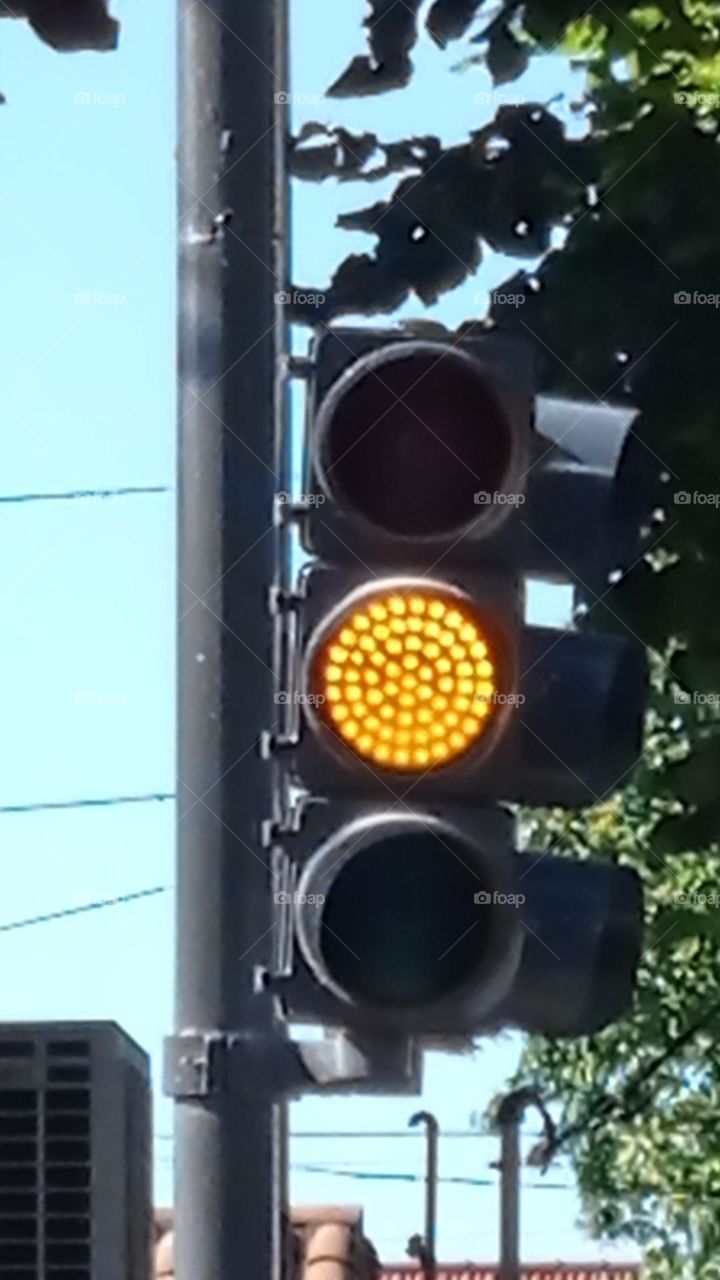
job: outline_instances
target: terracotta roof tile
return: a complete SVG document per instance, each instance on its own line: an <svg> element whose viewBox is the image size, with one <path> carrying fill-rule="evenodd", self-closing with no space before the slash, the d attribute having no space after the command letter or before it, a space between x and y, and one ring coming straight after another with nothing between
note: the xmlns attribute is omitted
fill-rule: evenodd
<svg viewBox="0 0 720 1280"><path fill-rule="evenodd" d="M287 1280L375 1280L379 1275L379 1262L372 1246L362 1233L362 1208L358 1206L331 1206L300 1206L291 1210L291 1226L293 1234L295 1274ZM172 1209L155 1210L155 1280L174 1280Z"/></svg>

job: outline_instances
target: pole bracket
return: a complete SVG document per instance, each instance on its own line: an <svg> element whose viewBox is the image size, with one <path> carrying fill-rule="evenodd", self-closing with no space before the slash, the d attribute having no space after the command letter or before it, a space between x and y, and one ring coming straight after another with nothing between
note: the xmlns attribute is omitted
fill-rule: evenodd
<svg viewBox="0 0 720 1280"><path fill-rule="evenodd" d="M213 1031L183 1033L165 1038L163 1086L166 1095L175 1099L206 1100L215 1095L232 1092L237 1095L276 1098L283 1096L287 1071L288 1045L285 1037L277 1033L234 1033Z"/></svg>
<svg viewBox="0 0 720 1280"><path fill-rule="evenodd" d="M421 1056L416 1045L402 1039L395 1045L365 1045L343 1032L327 1036L321 1041L295 1041L278 1031L271 1034L211 1032L189 1032L167 1037L164 1048L163 1090L166 1095L176 1100L205 1101L224 1092L276 1101L310 1092L376 1091L383 1085L386 1092L415 1093L420 1089Z"/></svg>
<svg viewBox="0 0 720 1280"><path fill-rule="evenodd" d="M289 1061L289 1043L283 1034L273 1033L211 1031L182 1033L165 1038L163 1086L166 1095L176 1099L205 1100L223 1093L232 1093L237 1096L279 1099L286 1093Z"/></svg>

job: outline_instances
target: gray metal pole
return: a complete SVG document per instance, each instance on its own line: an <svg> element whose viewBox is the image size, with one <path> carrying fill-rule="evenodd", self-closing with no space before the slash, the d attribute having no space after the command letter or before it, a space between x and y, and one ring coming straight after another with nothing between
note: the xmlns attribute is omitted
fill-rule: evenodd
<svg viewBox="0 0 720 1280"><path fill-rule="evenodd" d="M497 1121L501 1134L501 1157L499 1163L501 1174L500 1233L500 1280L520 1280L520 1172L521 1168L520 1145L520 1131L526 1108L532 1105L539 1111L543 1124L542 1140L533 1149L528 1157L528 1163L546 1169L555 1147L555 1125L540 1095L533 1088L525 1087L508 1094L501 1100L497 1112Z"/></svg>
<svg viewBox="0 0 720 1280"><path fill-rule="evenodd" d="M537 1108L543 1120L543 1137L548 1150L554 1134L554 1127L550 1116L539 1094L533 1089L525 1087L510 1093L501 1100L497 1112L497 1121L501 1134L501 1156L499 1164L501 1175L500 1226L500 1280L520 1280L520 1171L521 1167L520 1148L520 1131L526 1108L531 1105Z"/></svg>
<svg viewBox="0 0 720 1280"><path fill-rule="evenodd" d="M244 1091L242 1056L230 1051L247 1045L262 1054L274 1028L272 1006L257 977L270 962L273 939L268 862L260 824L273 816L272 772L257 750L262 731L273 727L272 626L266 603L275 569L271 498L279 490L276 368L284 337L273 295L284 286L282 110L273 99L284 88L285 33L281 0L179 0L180 361L179 698L176 1039L168 1048L191 1046L175 1056L176 1136L176 1274L179 1280L269 1280L279 1275L282 1111L270 1097Z"/></svg>
<svg viewBox="0 0 720 1280"><path fill-rule="evenodd" d="M520 1280L519 1249L519 1192L520 1170L520 1143L519 1134L522 1112L508 1110L501 1123L501 1177L500 1240L500 1280Z"/></svg>

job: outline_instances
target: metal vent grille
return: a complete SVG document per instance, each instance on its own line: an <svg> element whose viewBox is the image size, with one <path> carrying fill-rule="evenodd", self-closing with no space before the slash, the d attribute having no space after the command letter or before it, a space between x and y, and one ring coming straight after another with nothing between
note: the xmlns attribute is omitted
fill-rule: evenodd
<svg viewBox="0 0 720 1280"><path fill-rule="evenodd" d="M47 1086L44 1091L43 1162L45 1178L43 1213L43 1233L44 1277L48 1280L91 1280L91 1208L90 1199L92 1148L90 1070L90 1047L86 1040L61 1040L47 1042Z"/></svg>
<svg viewBox="0 0 720 1280"><path fill-rule="evenodd" d="M37 1274L40 1227L40 1172L39 1157L41 1124L40 1099L36 1089L4 1088L0 1090L0 1276L11 1276L16 1280L35 1280ZM4 1065L25 1064L35 1056L36 1047L32 1040L7 1040L0 1043L0 1057Z"/></svg>
<svg viewBox="0 0 720 1280"><path fill-rule="evenodd" d="M150 1093L147 1081L134 1071L128 1070L126 1074L127 1101L126 1114L126 1149L133 1157L126 1162L126 1186L125 1191L128 1207L127 1223L128 1231L126 1244L130 1277L143 1275L146 1262L148 1238L154 1237L154 1225L151 1199L146 1190L152 1183L152 1149L151 1136Z"/></svg>
<svg viewBox="0 0 720 1280"><path fill-rule="evenodd" d="M33 1061L40 1070L40 1088L0 1088L0 1276L13 1280L90 1280L90 1208L91 1138L89 1046L86 1041L47 1041L45 1058L42 1044L31 1040L0 1040L0 1059L7 1073L12 1063L30 1065Z"/></svg>

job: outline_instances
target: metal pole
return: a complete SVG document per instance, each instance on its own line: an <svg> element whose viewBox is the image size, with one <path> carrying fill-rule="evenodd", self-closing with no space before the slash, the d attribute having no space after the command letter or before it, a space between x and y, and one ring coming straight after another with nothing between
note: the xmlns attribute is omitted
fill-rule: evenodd
<svg viewBox="0 0 720 1280"><path fill-rule="evenodd" d="M553 1122L540 1096L534 1089L525 1087L514 1091L503 1098L497 1110L497 1121L501 1134L501 1156L499 1165L501 1173L500 1234L500 1280L520 1280L520 1263L519 1259L520 1243L520 1131L526 1108L532 1105L539 1111L543 1122L543 1142L535 1150L536 1154L550 1150L554 1134Z"/></svg>
<svg viewBox="0 0 720 1280"><path fill-rule="evenodd" d="M277 361L285 337L273 296L285 285L281 107L276 105L286 53L282 0L179 0L180 384L179 695L176 1038L169 1044L176 1101L176 1280L274 1280L279 1275L282 1111L270 1094L250 1096L240 1054L245 1045L263 1055L275 1028L272 1003L259 977L270 963L274 936L267 851L261 835L262 823L273 817L272 769L259 754L260 735L273 724L272 631L267 595L275 570L271 499L281 486L277 477Z"/></svg>
<svg viewBox="0 0 720 1280"><path fill-rule="evenodd" d="M500 1244L500 1280L520 1280L519 1251L519 1230L520 1142L519 1132L523 1113L523 1108L508 1106L500 1117L501 1131L501 1163Z"/></svg>
<svg viewBox="0 0 720 1280"><path fill-rule="evenodd" d="M426 1143L425 1215L424 1234L423 1269L426 1280L434 1280L437 1265L436 1248L437 1224L438 1156L438 1145L439 1125L435 1116L426 1110L414 1114L410 1119L409 1126L413 1127L423 1122L426 1129Z"/></svg>

